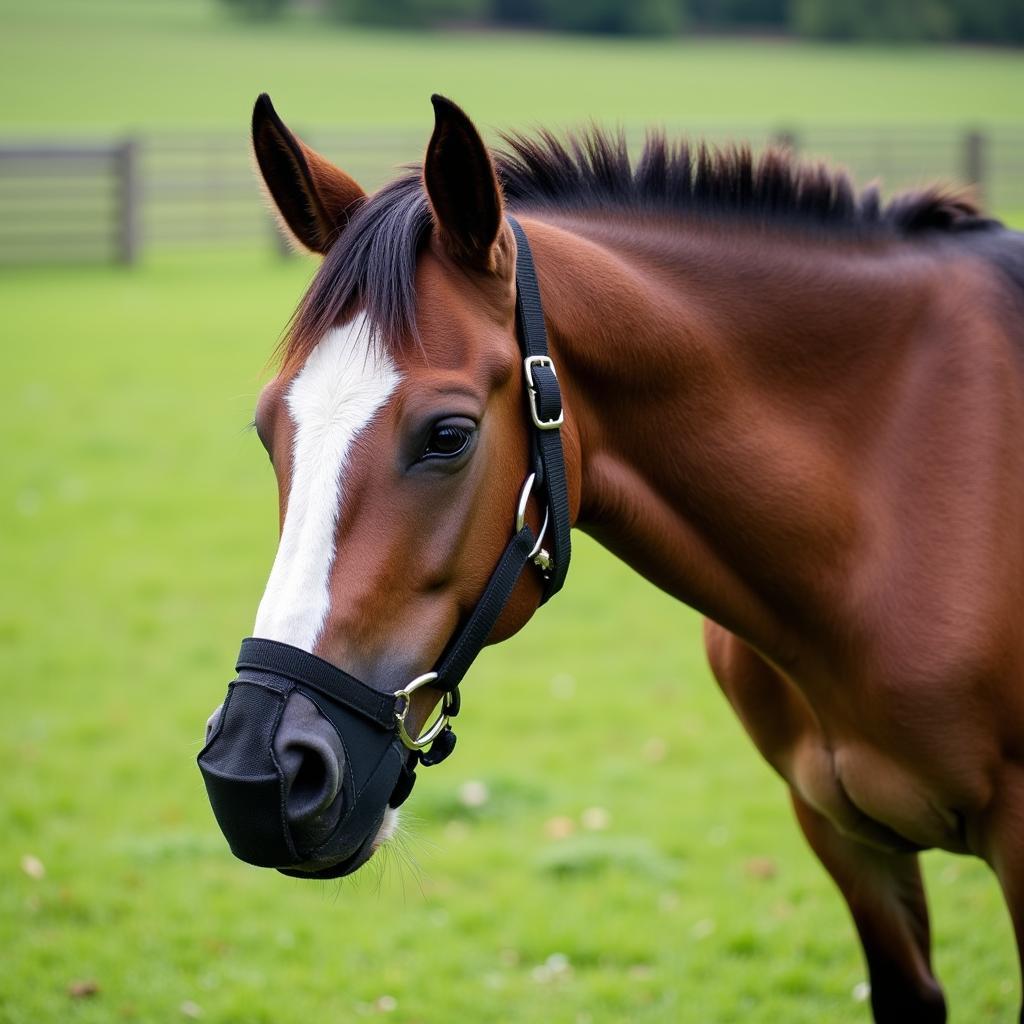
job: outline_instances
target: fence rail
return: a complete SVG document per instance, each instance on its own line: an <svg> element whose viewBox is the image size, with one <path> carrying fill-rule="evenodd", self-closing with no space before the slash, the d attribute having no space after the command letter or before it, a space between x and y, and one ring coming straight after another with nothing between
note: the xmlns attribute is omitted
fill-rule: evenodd
<svg viewBox="0 0 1024 1024"><path fill-rule="evenodd" d="M265 244L287 251L259 193L245 136L181 131L102 141L0 142L0 265L111 261L133 264L146 252L172 247ZM670 126L668 131L716 141L748 141L756 148L772 141L849 168L859 183L880 179L887 193L936 180L974 184L993 212L1024 212L1024 124L987 127L777 125L732 125ZM398 166L420 157L423 148L422 132L312 131L299 134L371 189L388 179ZM626 133L631 145L639 145L644 131L630 128Z"/></svg>
<svg viewBox="0 0 1024 1024"><path fill-rule="evenodd" d="M109 143L0 144L0 263L33 263L60 260L114 260L132 264L139 255L139 204L136 145L132 139Z"/></svg>

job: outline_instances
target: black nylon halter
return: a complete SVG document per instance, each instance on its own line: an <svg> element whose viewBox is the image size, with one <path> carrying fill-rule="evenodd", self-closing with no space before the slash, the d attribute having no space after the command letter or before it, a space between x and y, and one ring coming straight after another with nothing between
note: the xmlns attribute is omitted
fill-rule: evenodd
<svg viewBox="0 0 1024 1024"><path fill-rule="evenodd" d="M545 507L551 531L551 554L540 550L540 539L525 521L508 542L475 607L450 640L434 669L438 677L429 684L447 695L445 712L450 719L458 713L460 702L458 686L483 646L528 564L538 564L544 576L543 604L562 589L571 556L569 502L560 432L563 416L561 394L555 369L548 352L547 337L538 281L528 240L520 224L510 215L507 219L516 237L516 327L523 360L531 442L532 489ZM396 732L401 696L380 691L311 653L277 641L249 637L243 641L236 667L239 672L266 672L282 676L322 694L382 730ZM410 750L389 802L395 808L407 798L414 782L416 764L433 765L445 759L454 749L455 735L448 723L426 750Z"/></svg>

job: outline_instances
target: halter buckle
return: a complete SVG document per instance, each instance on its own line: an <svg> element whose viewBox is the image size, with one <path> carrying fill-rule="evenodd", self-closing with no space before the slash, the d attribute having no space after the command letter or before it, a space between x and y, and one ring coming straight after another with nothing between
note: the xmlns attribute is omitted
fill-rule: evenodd
<svg viewBox="0 0 1024 1024"><path fill-rule="evenodd" d="M558 429L564 422L564 412L560 401L557 415L549 419L542 418L538 409L538 391L533 378L533 368L538 367L545 367L549 368L557 384L557 373L552 359L546 355L532 355L524 358L524 373L526 382L528 403L532 421L537 429L542 430Z"/></svg>
<svg viewBox="0 0 1024 1024"><path fill-rule="evenodd" d="M416 690L437 680L438 672L429 672L417 677L394 694L396 701L395 718L399 738L405 747L411 750L421 750L429 746L449 724L449 713L454 703L454 698L451 692L444 692L441 711L435 722L417 737L412 737L407 730L405 722L411 703L411 697Z"/></svg>

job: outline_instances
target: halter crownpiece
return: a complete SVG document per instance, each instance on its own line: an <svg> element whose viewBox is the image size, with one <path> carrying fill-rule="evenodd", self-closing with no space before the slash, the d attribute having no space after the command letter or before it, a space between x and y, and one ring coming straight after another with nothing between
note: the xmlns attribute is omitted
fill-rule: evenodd
<svg viewBox="0 0 1024 1024"><path fill-rule="evenodd" d="M242 643L233 680L212 735L197 758L214 812L235 856L248 862L307 877L334 877L356 869L366 858L387 806L398 807L411 794L417 765L431 766L444 760L454 749L456 738L450 723L460 708L459 684L485 643L527 565L534 564L544 577L543 604L562 588L570 559L569 503L560 430L564 416L556 369L550 356L538 282L529 244L521 226L512 216L507 218L516 238L516 331L523 358L526 398L530 420L531 467L515 510L514 531L472 612L454 634L433 670L418 677L396 693L382 692L307 651L272 640L248 637ZM287 699L297 693L310 700L336 730L344 755L340 818L329 836L317 835L315 843L297 842L285 813L286 782L274 746ZM428 685L442 692L442 706L436 722L413 738L404 724L414 691ZM240 743L236 720L255 709L266 722L264 731ZM543 524L537 536L525 520L528 501L535 493L544 504ZM309 872L294 869L314 859L322 848L338 858L328 869ZM543 547L550 531L550 552Z"/></svg>

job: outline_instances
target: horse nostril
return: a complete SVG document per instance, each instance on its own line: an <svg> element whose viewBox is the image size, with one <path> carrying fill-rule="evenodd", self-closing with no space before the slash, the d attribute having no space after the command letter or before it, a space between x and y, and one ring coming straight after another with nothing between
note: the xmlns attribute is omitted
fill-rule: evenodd
<svg viewBox="0 0 1024 1024"><path fill-rule="evenodd" d="M328 781L328 767L316 751L310 750L303 754L297 774L291 783L288 804L313 804L320 800L322 794L333 788Z"/></svg>
<svg viewBox="0 0 1024 1024"><path fill-rule="evenodd" d="M323 749L323 745L307 742L289 744L282 765L286 786L285 811L290 824L298 824L322 814L333 803L341 788L340 766L332 751Z"/></svg>
<svg viewBox="0 0 1024 1024"><path fill-rule="evenodd" d="M286 706L274 739L274 750L283 776L285 788L285 815L298 842L305 844L316 842L319 834L330 832L339 819L344 765L344 751L336 731L311 700L301 694L293 693Z"/></svg>

